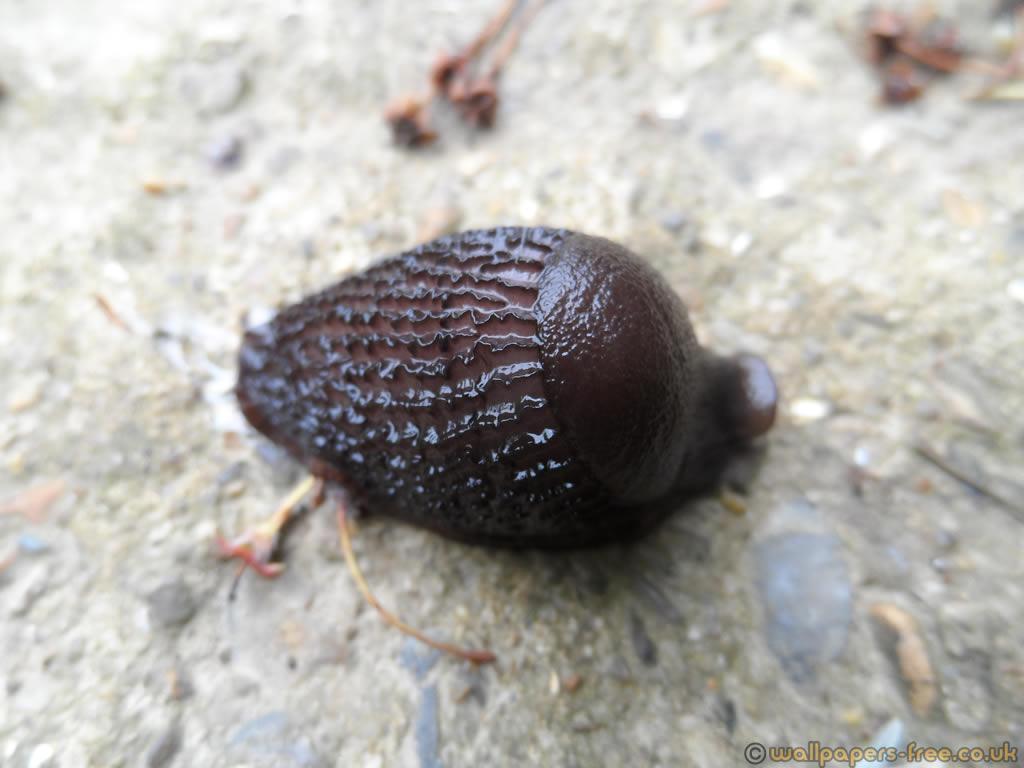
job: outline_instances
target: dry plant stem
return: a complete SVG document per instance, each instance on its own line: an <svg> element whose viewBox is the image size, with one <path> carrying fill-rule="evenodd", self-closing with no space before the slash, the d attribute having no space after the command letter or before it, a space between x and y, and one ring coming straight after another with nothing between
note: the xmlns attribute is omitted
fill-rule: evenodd
<svg viewBox="0 0 1024 768"><path fill-rule="evenodd" d="M918 456L945 473L980 494L999 504L1009 511L1015 517L1024 523L1024 511L1019 506L959 468L953 465L934 449L922 443L913 446L913 450Z"/></svg>
<svg viewBox="0 0 1024 768"><path fill-rule="evenodd" d="M1021 72L1022 65L1024 65L1024 7L1017 9L1015 15L1015 37L1014 44L1006 61L1001 67L1001 76L1006 79L1012 78Z"/></svg>
<svg viewBox="0 0 1024 768"><path fill-rule="evenodd" d="M228 541L218 532L215 537L216 543L222 557L229 559L238 559L243 562L236 579L236 583L247 566L263 577L274 578L284 570L284 564L269 562L282 530L286 526L303 498L313 490L322 486L322 482L310 474L296 486L268 519L247 531L232 541ZM316 493L320 494L319 488Z"/></svg>
<svg viewBox="0 0 1024 768"><path fill-rule="evenodd" d="M519 3L519 0L507 0L497 15L489 21L479 34L466 48L459 56L465 64L478 55L483 49L505 26Z"/></svg>
<svg viewBox="0 0 1024 768"><path fill-rule="evenodd" d="M363 598L374 607L385 622L431 647L477 664L486 664L496 661L496 657L491 651L466 649L450 644L434 640L422 632L402 621L384 607L372 593L356 561L347 524L347 501L341 498L337 503L337 513L340 542L348 568Z"/></svg>
<svg viewBox="0 0 1024 768"><path fill-rule="evenodd" d="M112 304L101 293L93 293L94 298L101 311L110 322L125 331L131 332L132 330L114 308Z"/></svg>
<svg viewBox="0 0 1024 768"><path fill-rule="evenodd" d="M961 67L962 58L959 54L926 48L913 39L903 39L896 42L897 50L915 61L939 72L950 73L958 71Z"/></svg>
<svg viewBox="0 0 1024 768"><path fill-rule="evenodd" d="M465 49L458 53L442 55L437 64L433 67L431 75L432 82L431 99L435 96L450 98L453 87L465 90L465 82L468 78L466 70L485 48L505 27L519 3L519 0L506 0L498 14L488 22L475 39L468 44Z"/></svg>
<svg viewBox="0 0 1024 768"><path fill-rule="evenodd" d="M972 72L990 77L991 81L970 97L974 99L985 99L997 88L1021 74L1024 66L1024 6L1015 12L1015 33L1014 42L1006 61L995 63L982 59L972 59L967 62L967 69Z"/></svg>
<svg viewBox="0 0 1024 768"><path fill-rule="evenodd" d="M498 77L502 68L517 46L525 29L531 22L538 12L543 4L544 0L534 0L523 12L517 24L510 30L501 44L496 50L489 70L486 79L493 80Z"/></svg>

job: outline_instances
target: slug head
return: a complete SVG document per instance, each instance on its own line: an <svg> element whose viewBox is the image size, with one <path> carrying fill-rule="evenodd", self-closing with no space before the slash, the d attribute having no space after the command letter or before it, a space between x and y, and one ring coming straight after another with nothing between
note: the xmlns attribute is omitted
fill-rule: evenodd
<svg viewBox="0 0 1024 768"><path fill-rule="evenodd" d="M574 450L620 505L636 505L659 499L672 488L688 451L689 435L693 427L703 352L698 346L681 301L654 269L621 246L601 238L573 234L549 258L541 275L536 306L546 391L555 414Z"/></svg>
<svg viewBox="0 0 1024 768"><path fill-rule="evenodd" d="M681 300L652 267L621 246L601 238L575 234L550 256L541 276L536 307L547 395L572 447L619 505L644 505L675 494L695 492L714 485L731 456L773 425L778 395L774 379L763 359L745 354L725 359L699 347Z"/></svg>
<svg viewBox="0 0 1024 768"><path fill-rule="evenodd" d="M716 483L729 460L746 449L752 441L769 430L774 424L778 400L777 385L767 365L760 357L745 353L729 357L723 357L706 351L697 395L699 403L694 421L688 458L678 477L675 492L689 494L708 489Z"/></svg>

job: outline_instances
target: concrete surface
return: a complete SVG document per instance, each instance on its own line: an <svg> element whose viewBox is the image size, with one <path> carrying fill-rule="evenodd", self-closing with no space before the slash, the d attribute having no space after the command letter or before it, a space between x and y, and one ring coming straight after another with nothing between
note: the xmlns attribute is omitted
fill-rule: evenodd
<svg viewBox="0 0 1024 768"><path fill-rule="evenodd" d="M689 2L549 1L502 78L498 128L475 135L441 115L442 143L417 155L392 148L380 115L390 98L420 87L436 52L471 37L495 5L439 2L2 0L0 17L0 394L0 562L15 554L0 577L0 766L443 766L742 765L745 744L994 744L1024 741L1024 527L1020 470L1024 456L1024 116L1019 105L966 101L977 80L966 74L933 83L922 101L894 111L877 104L877 82L857 52L858 7L843 3L741 3L698 17ZM305 516L286 541L287 573L274 583L247 576L229 602L234 569L212 556L213 530L237 531L268 513L296 478L295 468L241 424L229 390L243 315L283 303L417 240L425 228L549 223L613 237L651 258L687 299L701 340L720 349L754 349L772 363L786 400L757 475L735 478L740 494L697 502L635 546L561 556L473 549L385 521L364 521L354 542L366 574L384 603L435 635L494 649L501 663L478 670L433 654L385 626L360 600L342 562L329 510ZM976 50L992 51L1000 28L987 2L946 7ZM917 445L1003 500L993 500L922 459Z"/></svg>

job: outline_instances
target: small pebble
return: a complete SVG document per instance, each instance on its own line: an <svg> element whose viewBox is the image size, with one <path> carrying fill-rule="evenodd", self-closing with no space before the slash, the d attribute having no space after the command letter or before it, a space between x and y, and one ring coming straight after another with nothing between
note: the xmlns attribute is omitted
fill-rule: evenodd
<svg viewBox="0 0 1024 768"><path fill-rule="evenodd" d="M182 734L180 725L176 722L171 725L153 741L146 753L146 764L148 768L162 768L170 763L181 746Z"/></svg>
<svg viewBox="0 0 1024 768"><path fill-rule="evenodd" d="M456 171L462 176L466 178L471 178L475 176L492 165L496 162L495 156L481 152L476 152L465 155L456 162Z"/></svg>
<svg viewBox="0 0 1024 768"><path fill-rule="evenodd" d="M403 642L399 654L399 659L401 664L412 672L417 681L423 681L428 673L441 657L441 653L436 649L428 648L418 641L407 637Z"/></svg>
<svg viewBox="0 0 1024 768"><path fill-rule="evenodd" d="M731 735L735 730L738 718L735 703L730 699L719 695L716 699L715 712L723 724L727 732Z"/></svg>
<svg viewBox="0 0 1024 768"><path fill-rule="evenodd" d="M283 175L299 162L302 158L302 152L298 147L292 146L283 146L275 151L270 157L267 163L267 169L269 173L275 176Z"/></svg>
<svg viewBox="0 0 1024 768"><path fill-rule="evenodd" d="M487 693L484 686L486 680L481 673L479 668L472 665L465 665L460 672L460 680L465 683L464 687L455 700L459 703L471 699L483 707L487 702Z"/></svg>
<svg viewBox="0 0 1024 768"><path fill-rule="evenodd" d="M624 657L620 655L613 655L607 662L603 671L606 676L611 679L621 683L627 683L632 681L633 677L628 663Z"/></svg>
<svg viewBox="0 0 1024 768"><path fill-rule="evenodd" d="M39 555L48 552L51 548L50 544L44 540L28 532L24 532L19 535L17 541L18 550L22 553L28 555Z"/></svg>
<svg viewBox="0 0 1024 768"><path fill-rule="evenodd" d="M49 570L38 568L27 575L18 579L11 589L12 597L10 615L14 618L20 618L26 616L38 600L45 594L49 587Z"/></svg>
<svg viewBox="0 0 1024 768"><path fill-rule="evenodd" d="M860 133L857 142L862 159L871 160L895 142L896 136L888 123L880 122L875 122L870 124Z"/></svg>
<svg viewBox="0 0 1024 768"><path fill-rule="evenodd" d="M1024 304L1024 278L1017 278L1007 283L1006 290L1008 296L1015 301Z"/></svg>
<svg viewBox="0 0 1024 768"><path fill-rule="evenodd" d="M632 586L635 593L647 603L656 613L659 618L669 623L680 624L684 621L683 613L661 585L649 573L640 574Z"/></svg>
<svg viewBox="0 0 1024 768"><path fill-rule="evenodd" d="M660 225L667 231L672 233L676 233L682 230L688 225L689 221L685 215L679 212L673 211L664 213L658 219Z"/></svg>
<svg viewBox="0 0 1024 768"><path fill-rule="evenodd" d="M747 494L753 486L766 451L762 448L751 448L733 459L722 473L721 486L734 493L741 495Z"/></svg>
<svg viewBox="0 0 1024 768"><path fill-rule="evenodd" d="M902 720L896 718L892 718L882 725L872 736L870 745L877 750L900 749L906 745ZM876 761L870 761L862 760L857 763L856 768L869 768L880 764Z"/></svg>
<svg viewBox="0 0 1024 768"><path fill-rule="evenodd" d="M864 710L858 706L843 709L840 713L840 720L849 727L854 728L858 728L863 724L865 715Z"/></svg>
<svg viewBox="0 0 1024 768"><path fill-rule="evenodd" d="M150 617L155 625L165 628L173 628L180 627L188 623L194 615L198 606L191 590L187 584L180 580L175 580L161 585L148 595L147 599Z"/></svg>
<svg viewBox="0 0 1024 768"><path fill-rule="evenodd" d="M208 117L229 112L239 104L248 89L248 78L246 72L234 62L226 61L205 68L203 72L197 74L186 83L186 95L193 103L198 114Z"/></svg>
<svg viewBox="0 0 1024 768"><path fill-rule="evenodd" d="M205 156L208 162L214 167L221 170L230 170L238 167L243 156L244 145L241 139L235 135L226 135L213 140L205 149Z"/></svg>
<svg viewBox="0 0 1024 768"><path fill-rule="evenodd" d="M951 601L943 604L939 611L939 624L940 636L947 652L954 658L984 657L990 654L992 647L992 639L998 631L990 611L981 606L961 601Z"/></svg>
<svg viewBox="0 0 1024 768"><path fill-rule="evenodd" d="M977 734L983 733L989 725L992 715L993 696L987 685L987 674L978 674L970 664L957 665L957 673L947 675L942 683L943 694L942 709L948 722L956 728L965 732ZM987 659L980 666L986 669L991 665Z"/></svg>
<svg viewBox="0 0 1024 768"><path fill-rule="evenodd" d="M37 746L32 750L27 764L27 768L57 768L58 764L56 760L56 750L52 745L45 743Z"/></svg>
<svg viewBox="0 0 1024 768"><path fill-rule="evenodd" d="M730 242L729 249L733 256L740 256L747 252L755 240L751 233L744 231L734 236Z"/></svg>
<svg viewBox="0 0 1024 768"><path fill-rule="evenodd" d="M234 751L243 755L254 765L271 765L283 768L319 768L326 764L314 751L309 739L294 733L291 721L284 711L273 711L248 721L239 726L229 739L228 746Z"/></svg>
<svg viewBox="0 0 1024 768"><path fill-rule="evenodd" d="M640 616L636 612L630 611L630 635L633 647L638 659L646 666L656 666L658 657L657 647L650 637Z"/></svg>
<svg viewBox="0 0 1024 768"><path fill-rule="evenodd" d="M169 695L172 700L181 701L189 698L194 694L195 690L190 678L183 669L176 667L171 669L167 673L167 679Z"/></svg>
<svg viewBox="0 0 1024 768"><path fill-rule="evenodd" d="M743 497L735 493L727 488L723 488L720 492L719 497L720 504L728 511L738 516L745 514L747 510L746 502Z"/></svg>
<svg viewBox="0 0 1024 768"><path fill-rule="evenodd" d="M428 209L420 221L417 236L417 240L422 242L432 240L442 236L454 233L457 229L463 217L462 209L454 205L443 205Z"/></svg>
<svg viewBox="0 0 1024 768"><path fill-rule="evenodd" d="M245 493L246 485L244 480L239 479L230 482L225 485L222 492L222 497L229 499L233 499L241 497Z"/></svg>
<svg viewBox="0 0 1024 768"><path fill-rule="evenodd" d="M30 409L40 401L43 391L43 385L40 380L23 382L15 388L9 397L7 402L8 410L13 414L21 413Z"/></svg>
<svg viewBox="0 0 1024 768"><path fill-rule="evenodd" d="M182 185L159 177L150 177L142 180L141 185L143 191L149 195L155 197L160 197L176 191L180 189Z"/></svg>
<svg viewBox="0 0 1024 768"><path fill-rule="evenodd" d="M820 86L820 77L814 65L801 54L801 45L781 37L776 32L764 32L754 39L752 47L761 66L781 82L805 90L814 90Z"/></svg>
<svg viewBox="0 0 1024 768"><path fill-rule="evenodd" d="M573 673L566 677L561 681L561 685L564 690L569 693L574 693L583 685L583 679L581 675Z"/></svg>
<svg viewBox="0 0 1024 768"><path fill-rule="evenodd" d="M599 729L602 726L584 713L575 713L571 720L571 727L574 732L581 733L588 733Z"/></svg>
<svg viewBox="0 0 1024 768"><path fill-rule="evenodd" d="M416 717L415 732L416 751L420 768L441 768L442 764L440 760L440 733L438 711L438 691L437 686L432 684L423 688L419 709Z"/></svg>
<svg viewBox="0 0 1024 768"><path fill-rule="evenodd" d="M767 643L791 678L800 681L813 677L821 666L837 658L845 647L852 619L853 590L842 554L842 544L831 534L798 531L774 535L755 544L757 584L765 612Z"/></svg>
<svg viewBox="0 0 1024 768"><path fill-rule="evenodd" d="M757 198L764 200L771 200L783 196L789 191L785 180L778 176L767 176L758 180L755 184L754 189L754 193Z"/></svg>
<svg viewBox="0 0 1024 768"><path fill-rule="evenodd" d="M792 401L789 408L790 414L797 423L809 423L823 419L831 413L831 407L827 402L818 399L802 397Z"/></svg>
<svg viewBox="0 0 1024 768"><path fill-rule="evenodd" d="M658 102L655 108L655 113L658 119L667 122L677 122L684 119L689 110L689 103L684 97L677 96L664 99Z"/></svg>

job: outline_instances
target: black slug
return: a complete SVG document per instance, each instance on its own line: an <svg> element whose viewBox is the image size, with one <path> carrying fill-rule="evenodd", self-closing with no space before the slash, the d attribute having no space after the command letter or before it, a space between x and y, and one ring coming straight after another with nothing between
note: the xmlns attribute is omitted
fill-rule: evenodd
<svg viewBox="0 0 1024 768"><path fill-rule="evenodd" d="M558 229L511 227L446 236L395 256L287 308L270 321L245 332L236 394L244 414L254 427L297 457L315 476L343 486L359 506L471 542L513 546L572 547L624 539L648 529L679 499L712 487L731 455L773 426L777 387L764 361L752 355L720 357L698 346L681 301L650 266L621 246L607 240Z"/></svg>

